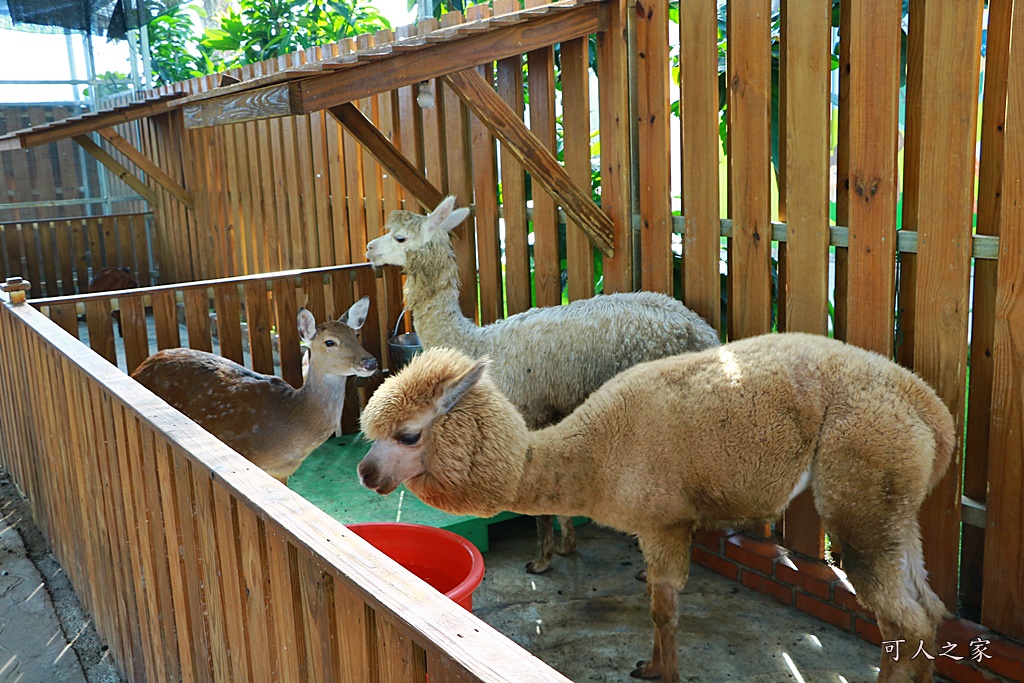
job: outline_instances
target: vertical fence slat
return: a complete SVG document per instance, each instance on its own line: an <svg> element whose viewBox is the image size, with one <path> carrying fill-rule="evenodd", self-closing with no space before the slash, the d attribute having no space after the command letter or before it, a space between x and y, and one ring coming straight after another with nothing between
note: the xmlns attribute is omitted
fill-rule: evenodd
<svg viewBox="0 0 1024 683"><path fill-rule="evenodd" d="M278 349L283 379L294 387L300 387L303 382L301 364L301 350L297 327L297 308L294 284L291 277L275 279L273 283L273 296L277 322L276 327L278 335Z"/></svg>
<svg viewBox="0 0 1024 683"><path fill-rule="evenodd" d="M1024 513L1020 504L1024 483L1024 470L1020 465L1020 455L1024 450L1024 341L1024 195L1020 180L1024 173L1024 82L1024 12L1014 11L1012 17L1007 82L1004 164L1001 186L1000 244L995 313L994 358L989 466L989 492L985 543L982 624L1014 638L1024 640L1024 613L1018 608L1024 601L1024 587L1019 578L1024 572L1024 562L1020 549L1024 544Z"/></svg>
<svg viewBox="0 0 1024 683"><path fill-rule="evenodd" d="M239 297L237 284L221 285L214 287L214 298L216 314L216 324L220 355L230 359L240 364L244 364L243 348L241 330L241 318Z"/></svg>
<svg viewBox="0 0 1024 683"><path fill-rule="evenodd" d="M849 136L849 175L839 181L848 183L849 272L847 299L848 315L847 341L891 358L893 353L895 270L895 227L897 192L896 159L898 112L901 3L897 0L887 0L876 3L850 3L849 128L841 133Z"/></svg>
<svg viewBox="0 0 1024 683"><path fill-rule="evenodd" d="M781 50L783 90L780 121L780 213L787 223L786 270L779 274L779 294L786 293L784 312L786 331L827 334L829 233L829 131L830 32L831 4L827 1L797 3L792 0L782 0ZM814 505L813 495L809 490L792 501L783 520L783 539L786 547L812 557L820 557L824 549L824 533Z"/></svg>
<svg viewBox="0 0 1024 683"><path fill-rule="evenodd" d="M380 667L380 683L425 683L426 661L425 653L410 640L393 624L378 611L375 626L377 650L377 657Z"/></svg>
<svg viewBox="0 0 1024 683"><path fill-rule="evenodd" d="M175 295L173 291L163 291L154 293L152 297L154 325L158 350L169 348L176 348L181 346L180 333Z"/></svg>
<svg viewBox="0 0 1024 683"><path fill-rule="evenodd" d="M76 304L57 304L50 306L49 317L66 331L77 339L79 338L79 326L77 316Z"/></svg>
<svg viewBox="0 0 1024 683"><path fill-rule="evenodd" d="M148 336L144 303L140 296L125 296L119 298L119 311L123 333L126 368L130 375L150 354L148 340Z"/></svg>
<svg viewBox="0 0 1024 683"><path fill-rule="evenodd" d="M715 0L701 0L680 4L680 49L689 57L680 62L680 79L683 211L685 218L683 242L684 248L683 294L687 305L716 329L721 329L721 293L719 273L720 239L718 124L719 115L717 29L717 13Z"/></svg>
<svg viewBox="0 0 1024 683"><path fill-rule="evenodd" d="M184 291L184 300L186 324L188 334L189 348L212 352L212 335L210 321L210 304L208 295L205 287L189 288Z"/></svg>
<svg viewBox="0 0 1024 683"><path fill-rule="evenodd" d="M591 186L590 135L589 41L586 37L561 43L563 128L564 140L564 158L567 172L574 182L589 193ZM567 221L566 232L567 291L569 301L594 296L594 249L589 239L574 221ZM670 153L666 142L666 154Z"/></svg>
<svg viewBox="0 0 1024 683"><path fill-rule="evenodd" d="M372 640L372 630L375 619L373 613L363 602L341 583L335 579L334 604L334 617L337 627L337 656L340 662L339 681L343 683L355 683L367 680L367 672L371 672L369 680L373 681L372 674L373 670L371 649L373 645Z"/></svg>
<svg viewBox="0 0 1024 683"><path fill-rule="evenodd" d="M239 535L239 553L243 584L244 614L251 655L251 672L254 683L267 683L278 679L278 662L275 649L271 645L275 637L269 598L267 591L269 583L266 543L262 521L250 510L243 506L236 506Z"/></svg>
<svg viewBox="0 0 1024 683"><path fill-rule="evenodd" d="M247 613L244 608L243 586L240 563L240 543L235 511L235 498L220 485L214 484L212 488L212 500L215 531L218 572L221 583L221 596L228 647L227 654L234 680L250 681L250 657L252 650L248 635Z"/></svg>
<svg viewBox="0 0 1024 683"><path fill-rule="evenodd" d="M334 623L334 586L330 574L318 563L308 556L300 556L298 562L302 608L302 619L305 625L305 656L308 661L310 680L321 681L334 681L337 668L337 633Z"/></svg>
<svg viewBox="0 0 1024 683"><path fill-rule="evenodd" d="M174 481L176 524L179 536L183 578L183 590L188 599L187 613L191 618L190 629L196 680L201 681L216 681L211 639L213 634L208 621L208 599L207 594L210 589L203 575L199 550L202 531L196 525L201 524L193 480L193 465L177 448L171 452L171 473Z"/></svg>
<svg viewBox="0 0 1024 683"><path fill-rule="evenodd" d="M110 299L88 300L85 305L86 311L86 318L89 335L90 347L114 365L117 366L117 356L112 328L112 315Z"/></svg>
<svg viewBox="0 0 1024 683"><path fill-rule="evenodd" d="M729 44L728 71L730 201L733 223L729 252L730 297L728 301L729 339L738 339L768 332L771 328L771 305L770 270L771 248L770 203L770 132L769 119L771 84L770 61L770 7L768 1L755 2L730 5L728 15Z"/></svg>
<svg viewBox="0 0 1024 683"><path fill-rule="evenodd" d="M504 145L500 145L501 180L502 184L502 206L505 231L505 280L507 312L510 316L531 308L532 300L528 243L528 224L526 212L526 183L524 169ZM524 108L522 55L516 56L497 61L497 77L498 91L505 103L522 119ZM500 4L502 0L495 0L495 13L500 14L510 11L509 4L514 3L517 10L519 4L512 0Z"/></svg>
<svg viewBox="0 0 1024 683"><path fill-rule="evenodd" d="M656 0L641 0L636 3L637 19L636 23L638 100L639 205L641 244L641 281L643 289L673 294L673 279L671 185L671 156L669 102L669 73L671 66L668 41L669 3Z"/></svg>
<svg viewBox="0 0 1024 683"><path fill-rule="evenodd" d="M487 325L504 316L503 305L497 195L498 187L495 138L477 116L471 115L471 125L472 175L474 182L476 237L477 246L476 263L479 276L480 324ZM494 79L494 64L490 62L478 68L490 85ZM474 7L486 7L486 5L478 5Z"/></svg>
<svg viewBox="0 0 1024 683"><path fill-rule="evenodd" d="M272 618L276 627L276 639L270 646L277 648L277 656L280 663L279 674L282 683L298 683L305 680L306 661L303 655L303 635L301 621L297 621L296 608L290 557L293 553L293 549L286 537L275 528L267 526L267 545Z"/></svg>
<svg viewBox="0 0 1024 683"><path fill-rule="evenodd" d="M265 283L258 281L246 282L244 287L246 307L247 332L249 339L249 347L251 356L252 370L266 374L273 374L274 370L273 357L270 335L271 319Z"/></svg>

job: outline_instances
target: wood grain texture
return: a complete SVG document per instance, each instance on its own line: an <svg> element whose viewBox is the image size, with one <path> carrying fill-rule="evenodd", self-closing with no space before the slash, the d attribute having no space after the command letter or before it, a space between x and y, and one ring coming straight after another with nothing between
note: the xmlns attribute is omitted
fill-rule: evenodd
<svg viewBox="0 0 1024 683"><path fill-rule="evenodd" d="M901 4L895 0L876 3L854 4L850 9L849 44L850 48L849 81L849 166L846 177L840 177L840 182L848 183L849 272L847 300L848 312L847 341L889 357L893 355L895 268L895 215L897 195L896 157L899 87Z"/></svg>
<svg viewBox="0 0 1024 683"><path fill-rule="evenodd" d="M780 300L785 293L785 303L778 306L786 331L828 334L829 180L830 38L831 4L826 0L810 3L801 3L785 0L782 4L780 98L780 218L787 223L787 238L783 257L780 244ZM786 547L811 557L822 557L824 549L824 532L815 508L812 494L808 492L792 501L783 520L783 540Z"/></svg>
<svg viewBox="0 0 1024 683"><path fill-rule="evenodd" d="M479 295L479 321L481 325L486 325L504 317L499 224L497 150L494 137L478 117L470 116L470 125L472 160L472 172L474 191L474 216L476 228L476 260L478 277L468 280L478 279ZM490 84L494 78L494 63L489 63L479 68L485 80Z"/></svg>
<svg viewBox="0 0 1024 683"><path fill-rule="evenodd" d="M126 139L111 128L98 130L97 133L113 147L123 154L139 167L157 184L184 204L187 208L192 208L192 198L190 193L155 163L135 147Z"/></svg>
<svg viewBox="0 0 1024 683"><path fill-rule="evenodd" d="M636 7L638 105L639 203L641 246L641 283L644 290L673 294L673 280L671 188L671 143L670 139L669 86L671 62L669 58L669 4L658 0L638 0Z"/></svg>
<svg viewBox="0 0 1024 683"><path fill-rule="evenodd" d="M156 193L124 166L118 162L107 152L85 135L79 135L72 138L79 146L110 170L113 175L128 185L152 205L157 203Z"/></svg>
<svg viewBox="0 0 1024 683"><path fill-rule="evenodd" d="M982 619L984 624L1013 638L1024 639L1024 613L1018 607L1024 603L1024 588L1019 579L1024 571L1024 508L1021 504L1024 487L1024 469L1020 456L1024 449L1024 354L1022 350L1024 326L1024 192L1020 180L1024 173L1024 52L1012 47L1024 39L1024 13L1013 12L1010 33L1011 48L1007 68L1006 120L1005 124L999 224L1000 248L995 309L995 331L993 353L992 415L989 458L989 490L985 544Z"/></svg>
<svg viewBox="0 0 1024 683"><path fill-rule="evenodd" d="M566 170L575 183L583 189L591 184L591 161L590 150L591 138L589 70L589 42L586 38L563 42L561 46L563 124L564 138L564 159ZM594 249L592 243L578 226L572 221L566 221L567 294L570 301L593 296L595 291L594 274ZM506 233L508 229L508 221L506 217Z"/></svg>
<svg viewBox="0 0 1024 683"><path fill-rule="evenodd" d="M727 64L729 127L729 188L733 229L729 249L729 338L734 340L771 331L771 307L770 147L769 122L771 85L770 38L770 3L758 1L731 5L728 14L730 47Z"/></svg>
<svg viewBox="0 0 1024 683"><path fill-rule="evenodd" d="M943 144L922 145L919 157L905 159L905 165L919 164L917 196L918 220L917 322L914 343L914 370L937 391L953 415L960 436L950 469L926 500L921 513L922 536L930 584L951 610L957 606L962 450L966 380L971 246L974 200L974 162L976 145L982 9L982 1L969 1L923 6L923 60L928 66L923 75L920 125L931 140L943 140Z"/></svg>
<svg viewBox="0 0 1024 683"><path fill-rule="evenodd" d="M532 297L528 243L528 222L526 210L526 183L523 167L504 145L499 145L502 191L502 211L505 227L505 283L507 314L512 315L532 307ZM504 102L518 118L522 119L524 111L523 84L523 58L519 55L497 61L497 89ZM496 2L495 11L504 10L509 1L502 5Z"/></svg>
<svg viewBox="0 0 1024 683"><path fill-rule="evenodd" d="M444 77L446 83L452 86L463 100L485 123L494 135L513 152L530 173L535 181L556 197L568 215L573 218L604 253L611 254L613 233L610 220L594 204L588 193L584 193L571 179L552 154L503 103L501 99L476 71L469 70L450 74Z"/></svg>
<svg viewBox="0 0 1024 683"><path fill-rule="evenodd" d="M227 94L215 99L184 105L182 109L184 124L189 129L243 122L288 115L300 112L293 112L290 97L289 89L286 83L234 94Z"/></svg>

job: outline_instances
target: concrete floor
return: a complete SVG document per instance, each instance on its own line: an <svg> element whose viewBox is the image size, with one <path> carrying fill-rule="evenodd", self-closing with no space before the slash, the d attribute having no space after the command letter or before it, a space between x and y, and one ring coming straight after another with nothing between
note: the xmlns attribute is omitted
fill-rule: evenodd
<svg viewBox="0 0 1024 683"><path fill-rule="evenodd" d="M534 577L522 569L535 550L535 525L531 518L518 518L491 527L489 552L485 554L486 578L474 594L474 613L575 682L626 682L636 661L650 657L653 633L645 587L634 576L645 564L634 540L591 523L578 527L579 543L576 555L556 558L548 573ZM876 679L880 650L865 641L730 581L698 565L693 565L689 582L680 597L679 645L682 681L763 683L800 682L862 683Z"/></svg>

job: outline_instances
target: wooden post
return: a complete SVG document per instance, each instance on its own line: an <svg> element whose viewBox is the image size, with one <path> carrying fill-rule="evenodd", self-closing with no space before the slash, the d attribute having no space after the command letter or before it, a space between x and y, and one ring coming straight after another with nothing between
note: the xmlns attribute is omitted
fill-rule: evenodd
<svg viewBox="0 0 1024 683"><path fill-rule="evenodd" d="M11 304L18 304L25 303L26 299L26 293L31 289L31 283L19 277L15 276L13 277L8 277L0 289L4 292L9 294Z"/></svg>

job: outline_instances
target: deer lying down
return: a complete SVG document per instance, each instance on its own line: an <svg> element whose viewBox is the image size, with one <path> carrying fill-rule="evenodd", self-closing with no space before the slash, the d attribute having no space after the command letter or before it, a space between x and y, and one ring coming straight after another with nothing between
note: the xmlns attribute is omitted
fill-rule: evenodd
<svg viewBox="0 0 1024 683"><path fill-rule="evenodd" d="M780 515L794 497L809 485L826 530L842 544L846 570L861 603L876 613L883 640L923 641L930 651L945 608L927 583L918 524L920 505L948 467L955 445L953 417L932 389L913 373L876 354L823 337L800 334L772 334L739 341L714 349L642 363L612 378L563 421L533 433L488 376L485 364L448 349L428 350L376 391L362 415L362 431L375 442L357 469L364 485L386 495L403 482L424 502L453 514L489 517L504 510L528 514L584 515L612 528L637 535L646 560L655 636L652 657L632 671L635 677L680 681L676 640L677 596L688 578L690 537L695 527L771 519ZM929 660L882 656L880 682L931 681Z"/></svg>
<svg viewBox="0 0 1024 683"><path fill-rule="evenodd" d="M338 320L317 325L312 314L304 308L298 312L298 329L309 350L309 367L303 386L296 390L281 378L261 374L215 354L184 348L169 349L150 356L131 376L283 484L307 456L336 430L342 413L347 376L354 375L366 377L376 373L378 363L360 344L357 333L367 318L369 297L362 297Z"/></svg>

